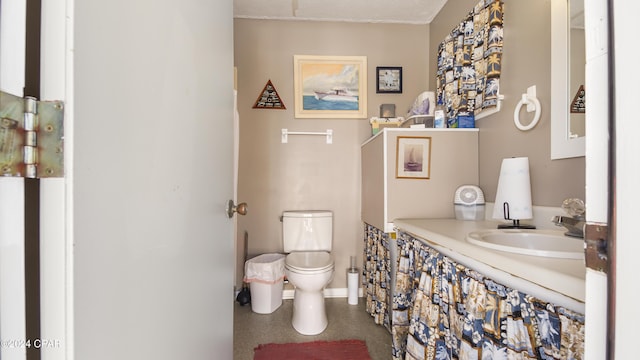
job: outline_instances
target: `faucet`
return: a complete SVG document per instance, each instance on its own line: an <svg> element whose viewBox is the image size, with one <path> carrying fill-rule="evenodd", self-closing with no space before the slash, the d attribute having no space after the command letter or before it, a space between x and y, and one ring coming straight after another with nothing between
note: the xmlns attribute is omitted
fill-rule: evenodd
<svg viewBox="0 0 640 360"><path fill-rule="evenodd" d="M574 198L564 199L561 207L571 216L555 216L550 220L557 226L563 226L568 230L564 235L581 238L584 238L584 226L586 222L585 213L585 205L582 200Z"/></svg>
<svg viewBox="0 0 640 360"><path fill-rule="evenodd" d="M573 237L584 238L584 232L585 218L582 216L576 216L572 217L566 216L554 216L551 221L557 226L564 226L568 230L565 235Z"/></svg>

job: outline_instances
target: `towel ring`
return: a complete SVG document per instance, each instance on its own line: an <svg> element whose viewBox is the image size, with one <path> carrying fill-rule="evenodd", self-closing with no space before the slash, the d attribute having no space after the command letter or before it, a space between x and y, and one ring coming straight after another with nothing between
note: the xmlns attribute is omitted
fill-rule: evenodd
<svg viewBox="0 0 640 360"><path fill-rule="evenodd" d="M522 94L522 99L518 103L514 111L514 121L515 125L519 130L523 131L527 131L531 129L536 126L540 118L540 114L541 108L539 100L535 97L531 97L526 94ZM532 104L535 108L535 113L532 121L527 125L523 125L520 120L519 115L521 109L523 104Z"/></svg>

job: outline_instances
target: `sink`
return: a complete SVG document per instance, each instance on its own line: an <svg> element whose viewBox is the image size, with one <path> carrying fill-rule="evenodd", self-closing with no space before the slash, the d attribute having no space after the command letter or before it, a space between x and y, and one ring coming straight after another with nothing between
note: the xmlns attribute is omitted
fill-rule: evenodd
<svg viewBox="0 0 640 360"><path fill-rule="evenodd" d="M562 231L546 230L497 229L477 231L468 233L466 240L471 243L487 248L508 252L526 255L570 259L584 259L584 243L583 239L569 237L564 235Z"/></svg>

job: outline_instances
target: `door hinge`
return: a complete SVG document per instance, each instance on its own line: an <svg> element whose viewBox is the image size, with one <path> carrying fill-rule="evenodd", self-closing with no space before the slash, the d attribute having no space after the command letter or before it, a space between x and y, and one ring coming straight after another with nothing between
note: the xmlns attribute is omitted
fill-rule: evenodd
<svg viewBox="0 0 640 360"><path fill-rule="evenodd" d="M592 223L587 223L584 228L585 230L584 234L585 244L585 259L586 267L598 271L606 273L608 272L608 254L607 250L608 242L608 228L606 224Z"/></svg>
<svg viewBox="0 0 640 360"><path fill-rule="evenodd" d="M31 97L22 98L5 92L0 92L0 176L34 178L64 177L64 134L63 130L64 108L64 103L60 101L39 101Z"/></svg>

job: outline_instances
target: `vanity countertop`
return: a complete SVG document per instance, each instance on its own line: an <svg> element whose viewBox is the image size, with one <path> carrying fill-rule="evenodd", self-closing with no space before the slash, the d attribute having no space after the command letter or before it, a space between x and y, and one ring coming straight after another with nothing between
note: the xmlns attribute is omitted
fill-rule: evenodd
<svg viewBox="0 0 640 360"><path fill-rule="evenodd" d="M471 243L465 240L467 234L473 231L489 229L495 229L498 223L493 221L469 221L450 219L395 219L394 224L397 228L424 240L428 245L461 264L478 271L498 282L536 297L584 314L585 290L585 279L586 273L584 260L563 259L524 255L488 249Z"/></svg>

